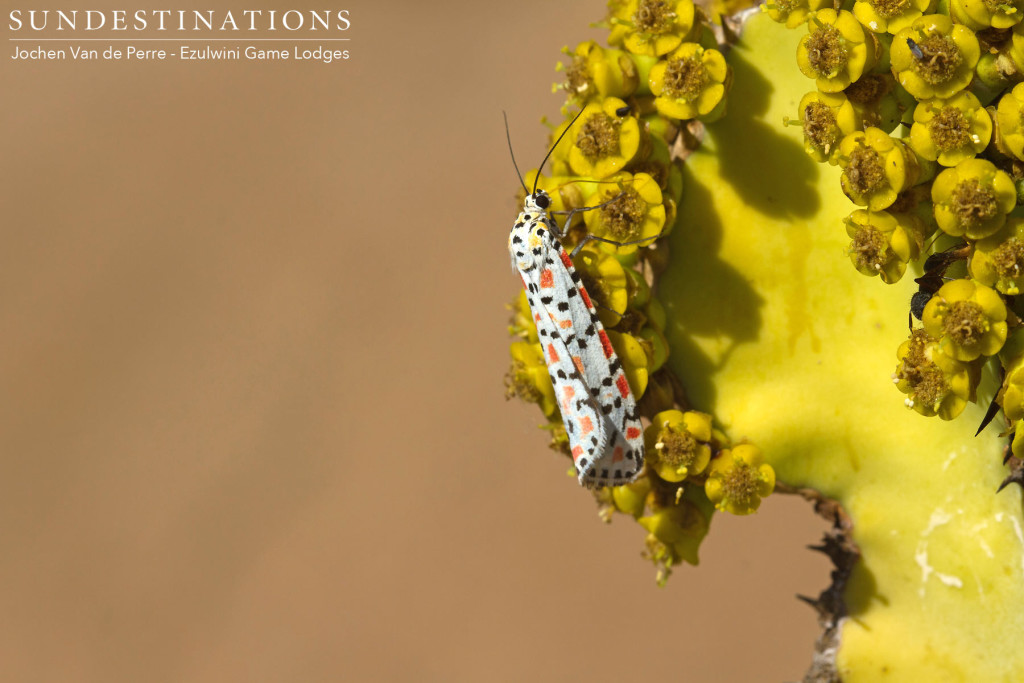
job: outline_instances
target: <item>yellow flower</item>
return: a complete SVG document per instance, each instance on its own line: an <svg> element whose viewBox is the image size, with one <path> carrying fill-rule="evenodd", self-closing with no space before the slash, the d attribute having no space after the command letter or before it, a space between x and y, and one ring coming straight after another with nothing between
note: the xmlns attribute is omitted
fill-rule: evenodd
<svg viewBox="0 0 1024 683"><path fill-rule="evenodd" d="M983 151L991 141L992 129L991 118L976 96L968 91L962 91L948 98L938 98L918 104L914 112L914 123L910 133L909 144L922 158L950 167Z"/></svg>
<svg viewBox="0 0 1024 683"><path fill-rule="evenodd" d="M1016 203L1016 188L1010 177L987 160L972 158L960 162L955 168L946 169L938 175L933 184L931 191L936 221L943 231L954 237L965 236L971 239L981 239L992 234L1004 225L1007 213L1013 209Z"/></svg>
<svg viewBox="0 0 1024 683"><path fill-rule="evenodd" d="M1014 428L1014 436L1011 443L1011 452L1013 456L1019 459L1024 459L1024 422L1018 421Z"/></svg>
<svg viewBox="0 0 1024 683"><path fill-rule="evenodd" d="M1007 336L1007 309L1000 295L992 289L968 279L958 279L945 283L925 306L922 318L925 331L939 341L940 351L958 361L969 362L983 356L995 355L1002 348Z"/></svg>
<svg viewBox="0 0 1024 683"><path fill-rule="evenodd" d="M646 390L649 379L648 358L642 346L632 335L611 330L607 330L607 334L617 354L623 365L623 370L634 396L634 400L639 400Z"/></svg>
<svg viewBox="0 0 1024 683"><path fill-rule="evenodd" d="M506 376L507 397L517 397L526 402L538 404L546 416L552 417L557 409L557 402L545 359L540 344L529 342L512 342L511 347L512 365Z"/></svg>
<svg viewBox="0 0 1024 683"><path fill-rule="evenodd" d="M640 331L638 335L640 341L648 355L649 371L651 373L657 372L664 364L667 360L670 352L670 348L667 340L663 332L655 326L645 326Z"/></svg>
<svg viewBox="0 0 1024 683"><path fill-rule="evenodd" d="M628 302L628 287L629 281L622 265L614 256L587 244L574 259L575 268L595 305L602 324L609 328L615 326L625 312Z"/></svg>
<svg viewBox="0 0 1024 683"><path fill-rule="evenodd" d="M624 45L627 50L637 55L658 56L666 54L677 48L694 26L695 14L695 6L692 0L628 0L613 8L609 23L613 26L608 39L610 45Z"/></svg>
<svg viewBox="0 0 1024 683"><path fill-rule="evenodd" d="M889 33L894 34L907 27L931 7L933 0L856 0L853 9L854 16L870 30L876 33Z"/></svg>
<svg viewBox="0 0 1024 683"><path fill-rule="evenodd" d="M652 177L645 173L630 174L624 173L617 177L619 184L603 184L588 201L587 205L592 207L607 204L586 213L584 219L591 234L621 243L658 237L665 223L666 215L660 187ZM618 246L601 242L600 249L623 256L634 253L641 245Z"/></svg>
<svg viewBox="0 0 1024 683"><path fill-rule="evenodd" d="M860 121L858 128L875 127L890 134L904 119L906 111L917 105L917 100L899 86L891 73L872 73L863 75L842 92L855 108Z"/></svg>
<svg viewBox="0 0 1024 683"><path fill-rule="evenodd" d="M611 488L612 505L620 512L631 515L635 518L639 518L645 510L646 500L651 489L651 480L646 477L642 477L631 483Z"/></svg>
<svg viewBox="0 0 1024 683"><path fill-rule="evenodd" d="M707 49L696 43L684 43L665 60L660 61L651 68L649 79L650 90L656 96L655 105L662 115L680 120L698 118L707 121L713 120L725 113L725 94L731 82L731 70L719 50Z"/></svg>
<svg viewBox="0 0 1024 683"><path fill-rule="evenodd" d="M873 211L879 211L893 204L901 191L916 184L921 173L916 157L902 141L894 139L878 128L869 127L863 131L858 131L845 136L840 144L839 164L843 169L841 183L844 193L856 204L867 207Z"/></svg>
<svg viewBox="0 0 1024 683"><path fill-rule="evenodd" d="M674 206L682 196L682 177L681 164L672 158L672 153L668 145L660 137L651 136L650 152L644 160L631 162L630 169L633 174L646 173L656 180L661 190L667 213L666 226L672 225L668 218L669 206L674 210ZM661 117L655 117L662 121L667 120Z"/></svg>
<svg viewBox="0 0 1024 683"><path fill-rule="evenodd" d="M761 499L773 492L775 483L775 473L772 467L766 463L759 448L751 444L740 444L731 449L724 450L712 461L708 478L705 484L705 491L709 499L718 509L738 515L750 514L758 509Z"/></svg>
<svg viewBox="0 0 1024 683"><path fill-rule="evenodd" d="M908 407L927 417L938 415L942 420L950 420L958 416L964 409L968 401L973 401L978 378L977 370L944 354L939 348L938 340L919 327L911 332L911 337L900 346L897 352L898 363L893 379L898 389L908 397L904 400Z"/></svg>
<svg viewBox="0 0 1024 683"><path fill-rule="evenodd" d="M712 430L710 415L693 411L666 410L657 414L645 431L644 435L648 466L656 472L661 479L670 482L680 482L691 476L701 474L710 462Z"/></svg>
<svg viewBox="0 0 1024 683"><path fill-rule="evenodd" d="M798 107L800 121L804 136L804 149L815 161L822 162L826 161L832 165L838 164L839 142L845 136L861 129L860 118L853 104L843 92L831 94L813 91L806 94L801 100Z"/></svg>
<svg viewBox="0 0 1024 683"><path fill-rule="evenodd" d="M1024 72L1024 22L1015 25L1012 30L1011 41L1009 45L1003 48L1002 53L1009 57L1018 72Z"/></svg>
<svg viewBox="0 0 1024 683"><path fill-rule="evenodd" d="M917 258L925 238L925 225L921 219L911 214L891 214L885 211L875 212L856 210L846 220L847 233L853 239L848 249L851 260L858 271L869 276L878 275L883 282L891 284L901 279L909 261Z"/></svg>
<svg viewBox="0 0 1024 683"><path fill-rule="evenodd" d="M566 47L565 53L572 58L571 64L565 66L566 80L561 86L577 104L583 105L591 100L609 97L627 97L635 93L640 82L638 67L631 55L621 50L603 48L593 41L586 41L581 43L570 53Z"/></svg>
<svg viewBox="0 0 1024 683"><path fill-rule="evenodd" d="M969 271L972 277L980 283L992 287L1004 294L1011 296L1019 295L1024 284L1024 218L1009 218L1003 228L992 235L976 242L969 264Z"/></svg>
<svg viewBox="0 0 1024 683"><path fill-rule="evenodd" d="M635 269L630 268L625 270L628 282L627 285L627 290L629 294L629 306L633 308L642 308L648 305L651 299L651 290L649 285L643 275Z"/></svg>
<svg viewBox="0 0 1024 683"><path fill-rule="evenodd" d="M630 115L620 116L615 112L627 106L623 100L613 97L586 105L576 125L576 131L572 144L568 149L568 164L575 174L599 179L604 178L621 169L634 158L640 148L641 133L637 119Z"/></svg>
<svg viewBox="0 0 1024 683"><path fill-rule="evenodd" d="M1001 404L1007 420L1015 422L1024 418L1024 355L1018 353L1012 358L1005 358L1001 352L1000 357L1005 369L1005 377L1001 391L1002 397ZM1013 345L1019 347L1021 334L1019 329L1007 342L1007 346Z"/></svg>
<svg viewBox="0 0 1024 683"><path fill-rule="evenodd" d="M677 504L657 505L650 515L639 518L639 522L649 533L647 541L649 555L657 563L669 567L682 561L695 565L698 563L698 547L708 531L709 521L696 504L684 498Z"/></svg>
<svg viewBox="0 0 1024 683"><path fill-rule="evenodd" d="M998 127L997 141L1006 153L1015 157L1020 160L1024 160L1024 83L1020 83L1014 87L1012 91L1003 95L999 101L996 116Z"/></svg>
<svg viewBox="0 0 1024 683"><path fill-rule="evenodd" d="M1000 29L1010 28L1019 23L1022 17L1020 4L1019 0L950 0L950 14L957 22L977 31L989 28Z"/></svg>
<svg viewBox="0 0 1024 683"><path fill-rule="evenodd" d="M899 82L911 94L921 101L937 97L946 98L965 88L971 80L980 57L980 45L974 32L965 26L953 23L948 16L938 14L920 16L910 27L900 30L893 39L890 50L891 67Z"/></svg>
<svg viewBox="0 0 1024 683"><path fill-rule="evenodd" d="M776 22L785 23L786 27L791 29L796 28L805 22L810 13L833 6L829 0L767 0L765 4L761 5L761 10L765 12Z"/></svg>
<svg viewBox="0 0 1024 683"><path fill-rule="evenodd" d="M862 27L853 14L845 10L823 9L814 13L808 23L808 35L803 37L798 45L797 60L799 68L805 76L815 79L819 91L830 93L841 91L859 78L867 70L874 66L876 59L874 38L865 35Z"/></svg>

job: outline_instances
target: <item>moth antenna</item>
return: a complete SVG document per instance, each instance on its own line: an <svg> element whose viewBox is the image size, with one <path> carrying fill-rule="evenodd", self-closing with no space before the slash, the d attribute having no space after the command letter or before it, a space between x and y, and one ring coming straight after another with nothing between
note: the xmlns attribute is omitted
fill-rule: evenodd
<svg viewBox="0 0 1024 683"><path fill-rule="evenodd" d="M509 128L507 120L507 113L503 111L503 114L506 131L506 135L511 158L518 177L525 192L529 193L529 191L522 176L515 159L512 144L511 142Z"/></svg>
<svg viewBox="0 0 1024 683"><path fill-rule="evenodd" d="M559 136L547 153L539 166L533 189L533 194L535 194L539 180L541 170L559 143L580 117L585 109L577 114Z"/></svg>

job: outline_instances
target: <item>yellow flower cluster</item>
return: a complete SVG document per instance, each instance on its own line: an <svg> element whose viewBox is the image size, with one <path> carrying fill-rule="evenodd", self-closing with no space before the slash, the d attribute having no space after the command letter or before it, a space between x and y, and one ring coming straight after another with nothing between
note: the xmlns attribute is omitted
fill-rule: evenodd
<svg viewBox="0 0 1024 683"><path fill-rule="evenodd" d="M524 179L549 193L554 213L577 210L572 224L563 226L564 246L570 251L589 234L603 239L586 244L572 260L622 363L642 416L651 422L644 434L647 466L635 483L596 491L605 519L619 512L635 518L647 532L647 556L657 565L661 582L679 562L697 563L697 551L716 509L742 515L754 512L775 486L775 474L752 443L733 444L712 425L712 416L689 409L680 383L666 364L670 351L665 333L666 313L654 294L658 274L667 266L668 246L662 238L674 229L686 229L685 218L675 210L684 192L678 146L689 144L683 131L723 117L733 74L704 12L690 0L610 0L604 26L609 29L608 48L590 40L564 51L569 60L557 67L566 78L554 87L566 93L565 120L552 128L551 142L566 134L550 155L551 171L531 170ZM568 443L525 293L511 305L512 363L506 378L507 394L539 406L552 436L552 447L568 454ZM911 233L919 227L903 221Z"/></svg>
<svg viewBox="0 0 1024 683"><path fill-rule="evenodd" d="M1024 343L1010 352L1011 342L1024 334L1020 321L1024 311L1013 299L1024 285L1024 194L1024 17L1021 4L978 0L848 0L832 5L806 0L769 0L762 10L789 28L806 30L795 55L798 68L816 87L801 99L798 114L807 153L816 161L841 167L840 188L855 206L846 221L850 259L857 270L891 284L900 280L910 267L921 273L911 310L922 323L898 349L894 381L909 407L924 415L953 419L975 398L983 364L996 357L1002 365L1005 382L996 397L1009 423L1024 419Z"/></svg>

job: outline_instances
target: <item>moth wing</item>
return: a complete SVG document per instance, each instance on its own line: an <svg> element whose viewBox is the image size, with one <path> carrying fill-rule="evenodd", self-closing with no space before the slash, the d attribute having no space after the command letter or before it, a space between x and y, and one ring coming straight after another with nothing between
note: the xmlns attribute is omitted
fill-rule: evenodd
<svg viewBox="0 0 1024 683"><path fill-rule="evenodd" d="M527 286L527 295L538 331L538 335L547 364L568 438L571 453L580 483L592 475L594 463L604 457L609 437L608 423L598 411L598 407L583 379L581 359L571 351L565 339L573 332L568 327L564 327L549 306L541 301L540 292L529 286L531 282L539 288L542 278L531 269L522 275Z"/></svg>
<svg viewBox="0 0 1024 683"><path fill-rule="evenodd" d="M619 485L634 480L643 465L643 433L635 400L626 378L622 365L600 320L593 304L566 251L558 246L558 260L562 267L554 269L554 289L565 292L566 309L562 314L572 321L572 334L567 336L566 344L573 356L580 359L584 383L609 435L604 451L594 463L594 467L580 482L589 485Z"/></svg>

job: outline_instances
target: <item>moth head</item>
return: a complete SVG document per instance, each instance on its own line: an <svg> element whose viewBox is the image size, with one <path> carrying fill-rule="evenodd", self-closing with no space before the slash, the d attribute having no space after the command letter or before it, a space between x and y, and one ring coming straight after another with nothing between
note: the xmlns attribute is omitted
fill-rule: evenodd
<svg viewBox="0 0 1024 683"><path fill-rule="evenodd" d="M533 210L545 211L550 207L551 203L549 195L543 190L539 190L527 196L526 203L527 208Z"/></svg>

